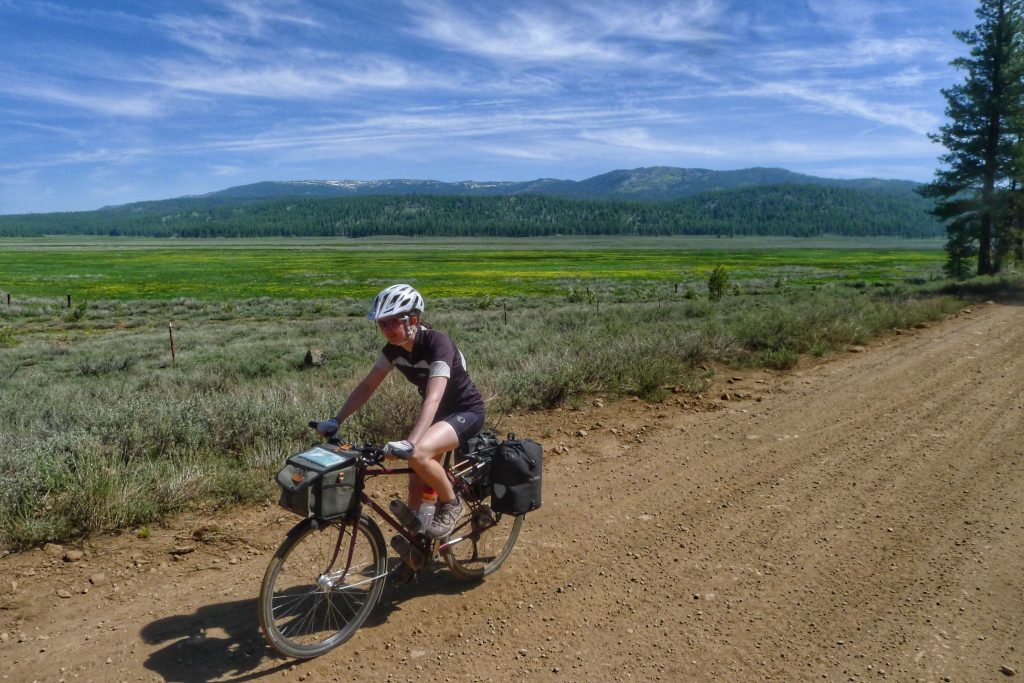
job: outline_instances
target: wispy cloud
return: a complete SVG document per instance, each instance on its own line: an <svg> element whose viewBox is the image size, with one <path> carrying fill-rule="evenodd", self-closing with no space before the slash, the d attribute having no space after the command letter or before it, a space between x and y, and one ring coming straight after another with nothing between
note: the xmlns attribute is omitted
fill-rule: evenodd
<svg viewBox="0 0 1024 683"><path fill-rule="evenodd" d="M64 151L59 153L43 154L37 155L30 159L18 159L8 158L0 161L0 171L4 172L4 177L10 177L10 174L27 174L55 168L75 168L83 165L100 164L119 164L153 156L158 151L154 148L118 148L96 147L86 151Z"/></svg>
<svg viewBox="0 0 1024 683"><path fill-rule="evenodd" d="M755 60L751 60L758 70L778 73L803 73L829 71L847 74L869 67L897 68L905 65L939 67L944 67L949 60L949 52L947 44L936 40L916 37L895 39L871 38L850 41L826 47L818 45L806 46L774 46L754 51Z"/></svg>
<svg viewBox="0 0 1024 683"><path fill-rule="evenodd" d="M801 101L833 112L904 129L922 136L936 128L941 120L935 114L912 105L879 102L875 100L863 99L847 93L828 90L828 84L811 84L800 82L765 83L746 91L746 95L767 97Z"/></svg>
<svg viewBox="0 0 1024 683"><path fill-rule="evenodd" d="M230 165L212 164L207 167L209 172L218 177L229 177L241 175L249 171L246 167L238 165Z"/></svg>
<svg viewBox="0 0 1024 683"><path fill-rule="evenodd" d="M432 76L417 78L402 64L387 59L330 65L317 63L309 64L250 64L245 66L221 68L200 63L166 62L156 65L155 72L144 80L171 90L212 94L281 99L326 99L354 90L397 89L425 87L432 82L437 85Z"/></svg>
<svg viewBox="0 0 1024 683"><path fill-rule="evenodd" d="M222 61L231 61L247 55L252 43L267 39L276 25L285 24L309 28L318 26L317 22L303 10L297 2L262 2L258 0L225 0L215 3L216 12L208 12L201 15L173 13L159 16L156 20L168 38L209 57Z"/></svg>
<svg viewBox="0 0 1024 683"><path fill-rule="evenodd" d="M442 2L408 2L414 18L413 34L439 44L449 50L520 62L548 63L575 60L610 62L628 59L629 55L624 48L601 40L601 31L593 31L592 21L584 26L579 25L580 16L568 17L558 12L552 5L516 6L496 15L491 7L486 7L474 14L463 5L458 6Z"/></svg>
<svg viewBox="0 0 1024 683"><path fill-rule="evenodd" d="M159 97L147 94L136 95L114 92L105 93L84 91L80 86L72 86L64 83L40 81L30 83L20 78L13 78L0 83L0 92L18 98L33 100L114 117L152 117L160 115L163 111L163 104Z"/></svg>
<svg viewBox="0 0 1024 683"><path fill-rule="evenodd" d="M583 131L580 136L582 139L601 143L605 145L625 148L647 152L655 152L673 154L690 155L705 158L722 156L721 150L709 145L681 141L677 139L660 139L653 136L648 130L636 127L619 129L608 129L600 131Z"/></svg>
<svg viewBox="0 0 1024 683"><path fill-rule="evenodd" d="M53 189L62 177L108 183L102 194L109 201L130 201L147 187L134 179L148 174L166 195L252 177L332 177L401 176L471 177L473 169L516 168L520 176L568 177L569 172L659 164L722 167L803 164L828 169L925 167L938 152L924 137L941 123L944 105L937 91L957 77L947 63L961 49L950 30L971 26L971 6L922 0L780 0L770 3L739 3L734 0L585 0L502 2L498 0L381 0L371 6L351 0L186 0L110 5L99 0L0 0L0 173ZM69 203L97 197L70 183L60 198ZM109 188L120 188L121 198L107 197Z"/></svg>
<svg viewBox="0 0 1024 683"><path fill-rule="evenodd" d="M642 2L631 4L627 11L617 2L563 3L520 3L506 7L483 6L474 10L462 4L407 0L406 5L412 10L414 22L410 32L454 51L519 62L559 63L569 61L585 61L603 63L630 63L643 57L646 50L637 50L637 41L651 41L663 43L701 43L728 39L724 29L725 5L717 0L695 0L691 2L670 4Z"/></svg>
<svg viewBox="0 0 1024 683"><path fill-rule="evenodd" d="M621 2L600 2L581 5L580 12L593 18L598 32L607 37L627 37L662 42L697 43L731 40L726 30L728 4L719 0L693 0L692 2L665 4L642 2L631 3L628 11L624 11ZM734 23L728 28L735 29Z"/></svg>
<svg viewBox="0 0 1024 683"><path fill-rule="evenodd" d="M203 147L237 151L262 149L302 150L305 154L319 149L359 147L372 148L373 144L400 145L406 147L436 146L438 140L446 140L449 144L466 139L485 140L514 136L574 136L581 128L592 131L618 125L623 117L623 109L551 108L536 111L489 107L469 110L409 111L381 114L347 122L316 126L288 127L285 131L271 130L250 136L204 142ZM656 110L631 110L632 120L663 123L677 119L674 115Z"/></svg>
<svg viewBox="0 0 1024 683"><path fill-rule="evenodd" d="M109 8L105 6L88 6L88 3L65 4L57 1L33 0L22 2L8 1L0 3L0 11L21 17L28 17L46 21L51 24L83 26L107 33L128 33L138 30L141 26L151 23L149 19L136 14Z"/></svg>
<svg viewBox="0 0 1024 683"><path fill-rule="evenodd" d="M86 137L84 131L73 126L53 124L33 119L30 114L23 111L9 110L0 113L4 120L5 125L11 129L11 133L18 129L24 130L23 136L30 141L32 133L43 134L50 136L56 136L60 138L82 140ZM12 138L8 137L7 142L11 142Z"/></svg>
<svg viewBox="0 0 1024 683"><path fill-rule="evenodd" d="M723 149L729 158L755 160L759 165L768 160L788 159L790 163L828 162L834 164L840 161L853 162L862 166L867 158L878 160L877 166L884 166L883 160L902 159L909 157L920 157L931 152L930 142L924 137L908 138L890 135L878 135L869 144L854 134L841 139L832 139L824 144L819 140L803 141L783 139L748 141L741 145L725 145Z"/></svg>
<svg viewBox="0 0 1024 683"><path fill-rule="evenodd" d="M893 16L910 10L900 7L900 3L894 3L883 0L807 0L806 5L815 16L818 24L828 29L849 34L858 34L872 33L877 29L876 22L881 19L891 20Z"/></svg>
<svg viewBox="0 0 1024 683"><path fill-rule="evenodd" d="M525 145L516 146L506 145L485 145L481 146L481 151L495 156L534 161L553 161L559 158L550 145L532 145Z"/></svg>

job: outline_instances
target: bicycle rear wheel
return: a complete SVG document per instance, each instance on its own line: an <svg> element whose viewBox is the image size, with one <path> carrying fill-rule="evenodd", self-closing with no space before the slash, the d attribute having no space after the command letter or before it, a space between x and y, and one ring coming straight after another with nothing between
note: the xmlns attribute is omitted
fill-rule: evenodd
<svg viewBox="0 0 1024 683"><path fill-rule="evenodd" d="M295 526L277 550L265 573L259 597L259 619L261 628L269 644L278 652L290 657L307 658L321 655L348 640L363 623L379 600L386 579L386 552L382 535L377 525L363 515L357 522L321 523L308 519Z"/></svg>
<svg viewBox="0 0 1024 683"><path fill-rule="evenodd" d="M448 540L440 548L441 555L455 576L464 580L479 580L496 571L510 554L515 544L523 522L523 516L503 515L492 511L487 500L477 503L464 502L462 514Z"/></svg>

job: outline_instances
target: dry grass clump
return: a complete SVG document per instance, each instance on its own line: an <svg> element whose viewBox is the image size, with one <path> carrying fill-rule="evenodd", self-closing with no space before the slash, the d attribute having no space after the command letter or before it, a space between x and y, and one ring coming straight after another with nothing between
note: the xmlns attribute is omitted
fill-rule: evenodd
<svg viewBox="0 0 1024 683"><path fill-rule="evenodd" d="M271 477L287 456L315 440L305 422L332 414L372 363L383 340L354 303L266 300L204 303L188 299L165 302L95 302L72 310L30 301L0 313L0 546L15 547L96 532L149 524L188 505L271 500L277 495ZM492 302L432 301L429 321L455 338L487 400L492 423L502 411L572 405L591 393L661 400L670 386L699 386L700 366L708 362L788 368L804 354L824 354L891 329L941 317L964 304L956 297L890 289L835 287L776 291L754 295L728 293L716 301L697 297L656 295L613 303L565 298L533 299L521 307L496 307ZM419 397L400 379L391 378L365 409L346 426L351 438L378 442L403 436L417 415ZM301 361L309 348L322 349L327 363L307 369ZM168 325L173 320L176 356L171 362Z"/></svg>

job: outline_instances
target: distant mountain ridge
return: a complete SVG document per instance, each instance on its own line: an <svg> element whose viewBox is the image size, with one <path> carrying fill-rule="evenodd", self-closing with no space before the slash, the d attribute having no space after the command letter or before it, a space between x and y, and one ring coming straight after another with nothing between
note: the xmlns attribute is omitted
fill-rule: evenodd
<svg viewBox="0 0 1024 683"><path fill-rule="evenodd" d="M858 179L833 179L801 174L778 168L757 167L728 171L715 171L706 169L657 166L613 171L579 181L542 178L530 181L471 181L449 182L407 179L361 180L317 180L267 181L233 187L203 195L208 198L244 201L290 197L335 197L420 194L429 195L501 196L531 193L576 199L631 200L674 200L710 191L770 185L791 184L819 185L884 192L910 193L918 184L911 181L868 178Z"/></svg>
<svg viewBox="0 0 1024 683"><path fill-rule="evenodd" d="M259 182L201 195L107 207L95 211L0 216L0 237L66 234L168 237L365 236L383 235L454 236L637 235L821 235L930 237L942 235L945 227L929 212L935 204L914 191L919 184L903 180L860 179L842 180L815 177L774 168L753 168L734 171L654 167L609 172L581 181L547 179L519 182L444 182L428 180L318 180Z"/></svg>

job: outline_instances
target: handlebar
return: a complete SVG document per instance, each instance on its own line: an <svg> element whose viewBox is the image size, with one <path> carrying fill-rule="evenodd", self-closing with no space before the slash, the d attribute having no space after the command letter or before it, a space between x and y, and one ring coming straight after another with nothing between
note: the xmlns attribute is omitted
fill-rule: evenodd
<svg viewBox="0 0 1024 683"><path fill-rule="evenodd" d="M351 441L344 440L337 433L330 435L325 435L325 439L328 444L335 446L343 446L348 450L359 452L367 463L375 465L380 464L388 454L384 451L383 447L369 443L365 443L361 446L355 444ZM474 452L460 452L458 456L472 462L476 462L489 459L497 448L497 445L482 448ZM310 420L307 425L315 431L320 422L316 420Z"/></svg>
<svg viewBox="0 0 1024 683"><path fill-rule="evenodd" d="M358 452L366 463L375 465L380 463L386 455L382 447L369 443L365 443L360 446L348 440L344 440L336 434L325 435L326 443L331 445L344 447L346 450ZM307 425L312 429L316 430L319 422L315 420L310 420Z"/></svg>

